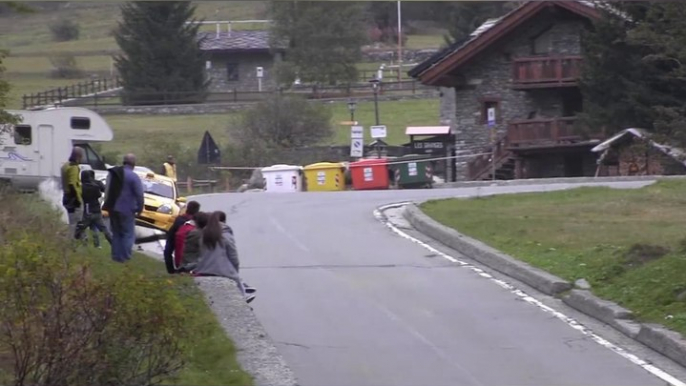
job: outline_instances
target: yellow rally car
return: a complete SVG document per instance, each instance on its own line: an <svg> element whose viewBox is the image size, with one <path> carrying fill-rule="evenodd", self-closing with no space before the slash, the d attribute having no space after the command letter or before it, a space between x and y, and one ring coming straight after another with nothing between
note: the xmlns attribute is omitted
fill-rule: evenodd
<svg viewBox="0 0 686 386"><path fill-rule="evenodd" d="M136 219L136 225L156 230L167 232L172 226L177 216L182 213L185 206L186 197L179 197L176 183L171 178L153 173L135 172L141 179L144 192L144 209Z"/></svg>

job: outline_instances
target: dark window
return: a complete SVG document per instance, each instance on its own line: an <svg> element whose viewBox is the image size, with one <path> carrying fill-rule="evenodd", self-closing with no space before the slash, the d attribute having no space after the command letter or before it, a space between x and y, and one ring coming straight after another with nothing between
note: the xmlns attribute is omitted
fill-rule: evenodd
<svg viewBox="0 0 686 386"><path fill-rule="evenodd" d="M227 79L230 81L238 81L239 79L239 71L238 64L236 63L228 63L227 66Z"/></svg>
<svg viewBox="0 0 686 386"><path fill-rule="evenodd" d="M488 124L488 109L495 108L496 122L498 124L502 122L501 112L500 107L500 100L495 98L480 99L481 107L481 118L482 122L481 123L485 125Z"/></svg>
<svg viewBox="0 0 686 386"><path fill-rule="evenodd" d="M32 130L31 126L27 125L16 125L14 129L14 140L15 144L22 145L31 145L32 141Z"/></svg>
<svg viewBox="0 0 686 386"><path fill-rule="evenodd" d="M72 117L71 120L71 126L73 129L86 130L90 129L90 119L86 117Z"/></svg>

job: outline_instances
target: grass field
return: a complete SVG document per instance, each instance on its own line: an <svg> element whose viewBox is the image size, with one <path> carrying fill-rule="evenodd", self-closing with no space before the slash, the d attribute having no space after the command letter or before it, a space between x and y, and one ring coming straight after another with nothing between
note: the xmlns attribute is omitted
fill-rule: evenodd
<svg viewBox="0 0 686 386"><path fill-rule="evenodd" d="M235 119L237 113L225 114L167 116L156 116L124 115L104 116L114 131L114 141L103 146L103 151L121 154L128 152L141 153L146 146L157 141L178 141L191 148L199 147L205 130L209 130L219 146L226 146L228 139L227 128L232 119ZM422 100L388 101L379 102L380 123L388 127L388 135L387 142L392 145L398 145L409 142L409 137L405 136L405 128L410 125L437 125L439 103L437 99ZM351 120L346 103L335 103L328 106L332 109L335 134L326 144L347 145L350 140L350 128L339 123ZM359 102L355 114L355 119L365 126L365 143L371 142L368 127L375 123L374 108L373 102Z"/></svg>
<svg viewBox="0 0 686 386"><path fill-rule="evenodd" d="M106 76L110 74L112 64L111 55L119 49L111 32L116 25L119 15L119 7L122 2L80 2L61 6L53 10L45 10L33 13L0 17L0 48L10 50L10 57L5 60L6 74L13 87L9 96L9 108L21 108L21 96L77 83L93 76ZM225 2L199 1L194 2L197 6L197 18L207 20L230 20L267 19L267 1L231 1ZM74 55L80 68L85 72L82 79L51 79L48 74L52 68L49 59L51 55L68 53ZM80 26L80 39L75 41L53 42L49 28L49 24L65 18L76 21ZM408 36L407 49L430 48L438 48L444 40L440 34L422 34ZM232 29L261 29L266 27L262 22L252 24L234 24ZM359 68L370 73L378 68L381 63L360 63ZM215 25L205 25L202 30L215 31ZM406 73L409 68L405 68L401 78L408 79Z"/></svg>
<svg viewBox="0 0 686 386"><path fill-rule="evenodd" d="M641 321L662 323L686 335L686 239L684 213L686 181L665 181L639 190L616 190L608 188L584 188L551 193L506 195L466 200L442 200L425 203L421 208L434 219L467 235L479 239L497 249L568 280L587 279L596 295L614 301L635 312Z"/></svg>

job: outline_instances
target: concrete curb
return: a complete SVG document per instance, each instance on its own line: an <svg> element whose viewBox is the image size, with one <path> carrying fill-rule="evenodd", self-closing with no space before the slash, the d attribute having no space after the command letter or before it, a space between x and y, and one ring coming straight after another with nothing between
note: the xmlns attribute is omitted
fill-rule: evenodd
<svg viewBox="0 0 686 386"><path fill-rule="evenodd" d="M229 279L214 277L199 277L194 279L221 326L234 343L237 351L237 359L242 369L252 376L256 386L298 386L297 380L293 372L279 353L275 345L238 289L234 282ZM137 252L157 260L163 259L159 254L144 250Z"/></svg>
<svg viewBox="0 0 686 386"><path fill-rule="evenodd" d="M404 215L411 225L419 231L487 266L507 275L526 283L540 291L549 295L555 295L566 291L572 288L572 284L551 274L522 262L500 252L479 241L466 236L435 221L421 211L416 205L410 204L405 207Z"/></svg>
<svg viewBox="0 0 686 386"><path fill-rule="evenodd" d="M515 259L477 240L473 239L437 222L422 212L416 204L405 205L404 216L416 230L469 257L491 268L516 279L548 295L559 296L565 304L585 314L611 326L625 335L639 342L681 365L686 367L686 340L678 333L656 324L642 324L633 320L633 313L613 302L601 299L586 290L572 289L572 284L546 272ZM561 294L571 289L567 294Z"/></svg>

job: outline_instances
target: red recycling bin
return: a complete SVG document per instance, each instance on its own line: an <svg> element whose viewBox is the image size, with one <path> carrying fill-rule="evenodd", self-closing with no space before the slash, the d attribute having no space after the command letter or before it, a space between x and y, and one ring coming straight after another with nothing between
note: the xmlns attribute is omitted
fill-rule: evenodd
<svg viewBox="0 0 686 386"><path fill-rule="evenodd" d="M354 190L362 190L385 189L389 189L389 178L388 159L365 159L349 163L350 172L352 181L352 186Z"/></svg>

